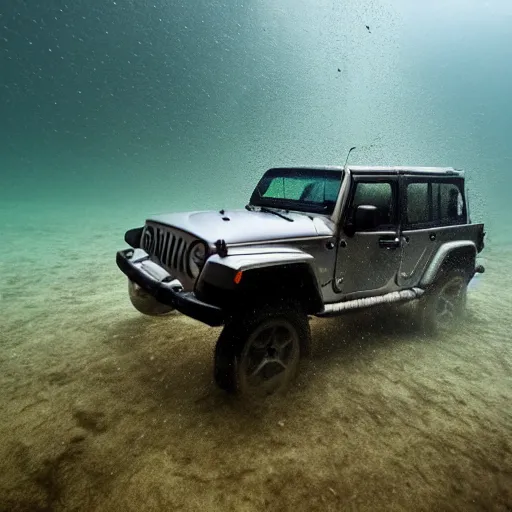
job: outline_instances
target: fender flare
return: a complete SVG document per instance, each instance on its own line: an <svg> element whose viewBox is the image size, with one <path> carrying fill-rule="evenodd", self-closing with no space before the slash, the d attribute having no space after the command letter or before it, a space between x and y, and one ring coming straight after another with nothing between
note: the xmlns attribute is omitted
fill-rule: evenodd
<svg viewBox="0 0 512 512"><path fill-rule="evenodd" d="M198 291L210 286L239 295L245 293L252 297L254 291L273 298L280 293L288 294L304 303L309 314L323 309L323 301L320 286L313 265L314 257L299 250L288 250L269 252L258 252L242 254L234 254L223 257L215 254L209 258L202 272L197 284ZM237 274L240 278L235 282Z"/></svg>
<svg viewBox="0 0 512 512"><path fill-rule="evenodd" d="M439 271L443 264L451 254L462 249L468 249L472 251L476 259L477 251L475 243L471 241L454 241L452 242L448 242L442 245L438 250L427 269L426 269L420 282L420 287L425 287L430 285L434 282Z"/></svg>

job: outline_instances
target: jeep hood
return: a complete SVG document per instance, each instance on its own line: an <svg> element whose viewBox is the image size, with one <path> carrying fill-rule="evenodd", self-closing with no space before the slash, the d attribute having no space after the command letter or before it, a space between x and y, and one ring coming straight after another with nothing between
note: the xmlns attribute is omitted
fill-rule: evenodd
<svg viewBox="0 0 512 512"><path fill-rule="evenodd" d="M333 232L333 222L327 218L322 216L290 212L284 215L294 220L291 222L271 213L255 211L242 210L211 211L184 212L159 215L149 217L147 221L167 225L189 233L211 244L220 239L224 239L227 244L256 242L269 240L303 238L321 236L331 236Z"/></svg>

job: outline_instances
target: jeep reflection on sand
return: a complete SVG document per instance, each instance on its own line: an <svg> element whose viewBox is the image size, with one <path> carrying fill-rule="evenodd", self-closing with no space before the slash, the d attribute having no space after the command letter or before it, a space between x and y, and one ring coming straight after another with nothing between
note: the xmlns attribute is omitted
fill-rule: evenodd
<svg viewBox="0 0 512 512"><path fill-rule="evenodd" d="M129 295L134 308L147 315L163 315L175 310L212 326L224 326L214 350L214 380L222 389L247 394L267 394L285 388L297 373L300 358L308 353L311 337L308 316L326 317L386 303L416 301L415 314L423 330L441 333L465 313L467 284L483 267L476 265L476 257L484 248L484 225L471 223L465 191L464 172L451 168L346 166L329 167L274 168L265 172L244 209L174 213L148 218L144 226L126 231L125 240L131 247L117 252L117 265L128 278Z"/></svg>

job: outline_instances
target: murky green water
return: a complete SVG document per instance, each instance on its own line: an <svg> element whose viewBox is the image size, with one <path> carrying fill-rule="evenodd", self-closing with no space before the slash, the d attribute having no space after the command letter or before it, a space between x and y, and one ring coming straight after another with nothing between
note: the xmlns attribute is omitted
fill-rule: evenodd
<svg viewBox="0 0 512 512"><path fill-rule="evenodd" d="M0 287L4 327L0 331L4 424L0 429L2 462L0 510L116 510L118 506L153 509L268 510L273 499L280 510L373 510L387 503L390 510L411 510L423 502L426 510L511 509L512 438L509 406L512 386L508 283L512 237L510 200L512 153L512 3L505 0L436 0L422 3L399 0L276 0L167 2L3 0L0 11ZM126 299L126 283L114 263L115 250L124 247L123 230L139 225L148 213L243 206L263 171L272 166L342 163L353 145L352 164L453 166L467 171L472 221L486 223L488 272L472 285L472 324L445 344L422 345L409 330L383 320L352 325L352 345L342 327L315 327L321 346L319 356L305 369L306 381L288 405L274 403L256 412L237 409L212 390L210 351L217 334L182 318L164 326L136 315ZM354 454L361 449L369 461L365 468ZM475 437L481 440L474 454L469 446ZM332 349L337 338L350 347ZM224 442L224 430L239 445ZM393 475L391 484L382 479L383 471Z"/></svg>

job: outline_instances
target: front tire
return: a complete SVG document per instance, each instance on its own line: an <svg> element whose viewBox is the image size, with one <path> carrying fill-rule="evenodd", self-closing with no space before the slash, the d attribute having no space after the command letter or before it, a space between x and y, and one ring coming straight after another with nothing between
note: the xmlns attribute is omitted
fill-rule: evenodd
<svg viewBox="0 0 512 512"><path fill-rule="evenodd" d="M297 303L283 302L277 304L262 306L247 310L236 316L226 325L219 338L215 348L214 377L218 386L225 391L253 397L264 396L285 391L296 377L301 357L308 352L311 340L311 335L307 316Z"/></svg>
<svg viewBox="0 0 512 512"><path fill-rule="evenodd" d="M423 332L434 334L449 332L464 318L466 311L468 277L466 272L458 269L443 270L431 288L426 291L424 296L419 300L418 307L420 326Z"/></svg>
<svg viewBox="0 0 512 512"><path fill-rule="evenodd" d="M151 316L161 316L166 315L175 310L172 307L159 302L135 283L128 279L128 291L130 300L132 304L140 313Z"/></svg>

